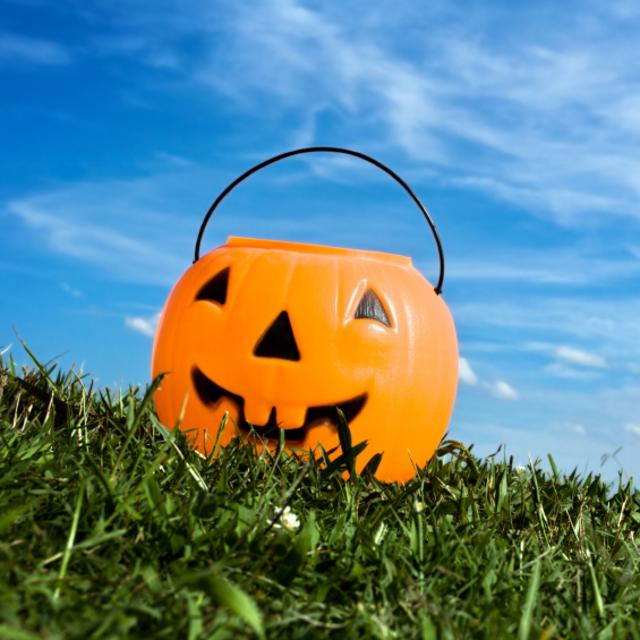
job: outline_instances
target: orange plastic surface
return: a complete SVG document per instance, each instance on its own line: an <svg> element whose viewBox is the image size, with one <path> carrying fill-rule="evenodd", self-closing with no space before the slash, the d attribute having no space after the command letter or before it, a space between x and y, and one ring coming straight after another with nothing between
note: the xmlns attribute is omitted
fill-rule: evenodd
<svg viewBox="0 0 640 640"><path fill-rule="evenodd" d="M376 451L384 454L376 477L389 481L406 481L414 475L414 464L421 466L432 456L449 422L454 402L458 376L457 340L453 321L445 302L406 257L383 253L277 241L229 238L226 244L208 253L188 269L173 289L162 312L154 343L152 374L167 373L154 397L160 420L171 429L178 425L189 433L195 447L206 455L211 451L224 413L231 415L220 441L222 447L251 423L260 427L270 421L289 432L288 447L315 448L319 442L327 450L338 446L337 427L330 408L336 405L360 409L350 423L353 443L368 440L368 447L358 460L361 467ZM285 311L300 358L256 355L259 345L274 322ZM378 298L390 326L374 318L356 317L363 295L370 289ZM228 267L228 282L223 303L197 297L206 284Z"/></svg>

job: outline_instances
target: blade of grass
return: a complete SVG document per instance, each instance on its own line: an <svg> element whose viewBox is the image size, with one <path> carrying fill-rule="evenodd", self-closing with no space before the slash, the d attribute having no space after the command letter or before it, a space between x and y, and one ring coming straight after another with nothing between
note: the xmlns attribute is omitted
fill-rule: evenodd
<svg viewBox="0 0 640 640"><path fill-rule="evenodd" d="M85 488L85 480L83 479L80 485L73 514L72 521L58 576L58 584L54 592L53 597L54 601L59 598L61 587L61 583L65 578L74 543L81 511Z"/></svg>
<svg viewBox="0 0 640 640"><path fill-rule="evenodd" d="M532 573L529 582L527 594L520 621L518 637L518 640L528 640L530 636L531 625L534 607L539 588L540 580L540 572L541 564L539 559L534 564Z"/></svg>

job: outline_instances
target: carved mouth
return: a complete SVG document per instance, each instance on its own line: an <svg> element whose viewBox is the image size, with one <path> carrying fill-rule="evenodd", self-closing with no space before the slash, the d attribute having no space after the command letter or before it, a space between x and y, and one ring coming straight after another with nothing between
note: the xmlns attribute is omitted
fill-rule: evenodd
<svg viewBox="0 0 640 640"><path fill-rule="evenodd" d="M237 403L239 413L238 426L248 433L252 428L257 433L265 437L278 439L281 430L277 423L276 408L272 407L268 421L263 425L252 425L246 421L244 413L244 398L225 389L217 384L209 378L197 367L193 367L191 372L193 384L200 399L205 405L214 406L221 398L225 397ZM362 410L367 400L367 394L363 393L349 400L329 405L313 406L307 409L303 425L295 428L283 429L286 441L303 441L309 428L330 420L337 428L337 407L342 411L348 423L351 423Z"/></svg>

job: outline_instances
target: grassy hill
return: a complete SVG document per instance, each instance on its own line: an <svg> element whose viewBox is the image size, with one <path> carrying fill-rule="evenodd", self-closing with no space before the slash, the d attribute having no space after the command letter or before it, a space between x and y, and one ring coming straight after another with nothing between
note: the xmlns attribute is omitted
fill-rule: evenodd
<svg viewBox="0 0 640 640"><path fill-rule="evenodd" d="M21 372L7 362L0 365L0 639L13 640L44 638L336 638L640 638L640 493L628 485L608 486L599 476L558 473L550 456L552 473L544 473L537 464L518 469L501 454L480 461L463 444L447 440L427 467L405 486L378 483L368 472L344 480L354 455L371 455L350 444L343 428L343 458L328 468L322 461L297 459L282 452L257 455L251 446L235 441L212 464L192 452L180 436L167 431L156 420L149 397L134 389L116 395L94 389L75 374L40 365Z"/></svg>

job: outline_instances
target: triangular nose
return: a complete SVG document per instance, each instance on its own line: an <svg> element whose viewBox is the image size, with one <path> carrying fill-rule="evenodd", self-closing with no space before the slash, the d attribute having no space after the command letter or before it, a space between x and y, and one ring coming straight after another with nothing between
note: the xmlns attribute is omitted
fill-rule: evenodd
<svg viewBox="0 0 640 640"><path fill-rule="evenodd" d="M289 317L287 311L282 311L273 322L262 337L258 342L254 350L254 355L258 357L276 358L295 361L300 361L300 355L293 332Z"/></svg>

